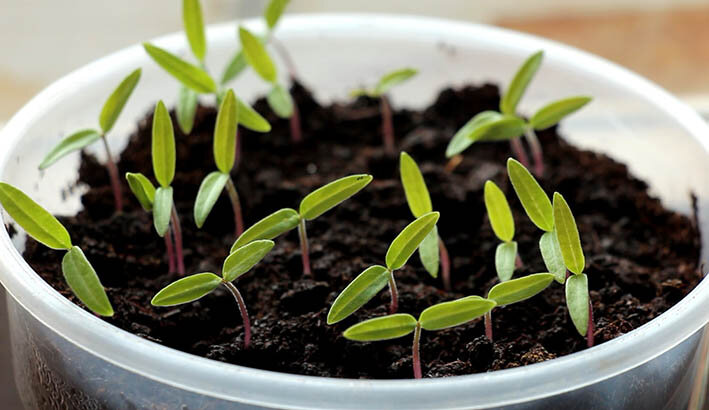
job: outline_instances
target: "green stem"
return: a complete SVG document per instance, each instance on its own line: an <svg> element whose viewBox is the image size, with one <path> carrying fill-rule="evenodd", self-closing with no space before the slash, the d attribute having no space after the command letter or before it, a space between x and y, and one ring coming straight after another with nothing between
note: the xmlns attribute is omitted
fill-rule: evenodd
<svg viewBox="0 0 709 410"><path fill-rule="evenodd" d="M236 236L238 238L242 234L244 229L242 213L240 201L239 196L234 183L230 175L229 176L226 187L232 206L234 215Z"/></svg>
<svg viewBox="0 0 709 410"><path fill-rule="evenodd" d="M390 305L389 314L393 314L397 312L398 308L398 292L397 287L394 276L394 270L389 270L390 275L388 285L389 283L389 288L391 297L391 301Z"/></svg>
<svg viewBox="0 0 709 410"><path fill-rule="evenodd" d="M181 225L179 217L177 213L176 208L173 203L171 211L171 222L172 232L174 237L175 247L175 256L177 264L177 270L180 275L184 275L185 273L184 257Z"/></svg>

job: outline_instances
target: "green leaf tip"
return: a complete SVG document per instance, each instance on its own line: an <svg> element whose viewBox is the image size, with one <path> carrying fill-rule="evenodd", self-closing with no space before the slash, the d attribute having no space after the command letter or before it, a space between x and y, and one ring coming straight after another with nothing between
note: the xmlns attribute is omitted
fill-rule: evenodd
<svg viewBox="0 0 709 410"><path fill-rule="evenodd" d="M272 83L276 83L277 79L277 70L262 41L249 31L243 27L239 27L239 36L244 54L247 61L257 74L266 81Z"/></svg>
<svg viewBox="0 0 709 410"><path fill-rule="evenodd" d="M494 300L498 306L502 306L519 302L530 298L547 288L554 279L554 275L547 273L536 273L516 279L505 281L494 286L488 293L488 299Z"/></svg>
<svg viewBox="0 0 709 410"><path fill-rule="evenodd" d="M553 200L554 202L553 211L555 227L560 248L567 269L577 275L582 274L585 267L585 257L581 246L579 232L573 215L566 201L562 195L555 191Z"/></svg>
<svg viewBox="0 0 709 410"><path fill-rule="evenodd" d="M306 220L313 220L336 206L352 196L368 185L372 181L373 177L367 174L354 174L331 182L317 189L306 196L300 203L300 216Z"/></svg>
<svg viewBox="0 0 709 410"><path fill-rule="evenodd" d="M432 205L429 193L421 172L415 160L403 150L400 155L400 174L402 183L410 210L416 219L426 213L433 211Z"/></svg>
<svg viewBox="0 0 709 410"><path fill-rule="evenodd" d="M586 336L588 328L589 312L589 303L590 299L588 289L588 278L584 273L579 275L573 275L568 278L566 282L565 291L566 301L569 314L576 329L581 336Z"/></svg>
<svg viewBox="0 0 709 410"><path fill-rule="evenodd" d="M288 90L280 84L275 84L267 95L267 102L276 115L282 118L290 118L294 112L294 105L292 97Z"/></svg>
<svg viewBox="0 0 709 410"><path fill-rule="evenodd" d="M238 110L238 106L235 95L232 89L228 89L222 101L218 111L214 132L213 145L214 158L218 169L225 174L229 174L234 166L237 140Z"/></svg>
<svg viewBox="0 0 709 410"><path fill-rule="evenodd" d="M504 114L515 115L517 106L532 79L540 67L543 57L543 51L539 51L529 56L516 73L502 98L500 102L500 111Z"/></svg>
<svg viewBox="0 0 709 410"><path fill-rule="evenodd" d="M270 0L266 7L264 11L264 17L268 26L269 30L273 30L283 13L289 2L289 0Z"/></svg>
<svg viewBox="0 0 709 410"><path fill-rule="evenodd" d="M446 149L446 157L450 158L461 153L474 143L480 141L494 141L507 140L521 136L524 132L525 122L521 119L512 115L504 115L494 111L484 111L477 114L470 120L454 135Z"/></svg>
<svg viewBox="0 0 709 410"><path fill-rule="evenodd" d="M552 231L554 227L554 221L551 201L532 174L519 162L513 158L509 158L507 162L507 168L509 177L515 191L525 211L532 222L541 229L548 232Z"/></svg>
<svg viewBox="0 0 709 410"><path fill-rule="evenodd" d="M178 124L180 129L185 135L189 135L193 129L198 103L198 98L199 94L190 88L183 85L181 85L179 89L178 100L177 105L175 110Z"/></svg>
<svg viewBox="0 0 709 410"><path fill-rule="evenodd" d="M222 275L224 280L228 282L233 281L250 270L268 254L274 246L274 242L270 240L257 240L248 244L233 251L226 259L223 266Z"/></svg>
<svg viewBox="0 0 709 410"><path fill-rule="evenodd" d="M237 97L237 102L238 106L237 110L238 116L238 121L240 125L253 131L263 133L270 132L271 126L268 121L250 106Z"/></svg>
<svg viewBox="0 0 709 410"><path fill-rule="evenodd" d="M199 0L183 0L183 22L186 35L191 49L193 53L198 60L203 61L205 57L207 46L205 36L205 32L201 8Z"/></svg>
<svg viewBox="0 0 709 410"><path fill-rule="evenodd" d="M380 96L388 92L392 88L410 79L418 73L418 69L408 68L403 68L392 71L384 75L379 81L371 94L374 96Z"/></svg>
<svg viewBox="0 0 709 410"><path fill-rule="evenodd" d="M142 173L132 173L128 172L125 176L131 191L139 202L144 210L148 212L152 211L155 198L156 189L150 181Z"/></svg>
<svg viewBox="0 0 709 410"><path fill-rule="evenodd" d="M107 134L112 128L122 111L140 79L142 70L138 68L125 77L104 103L102 110L99 116L99 123L102 130L103 134Z"/></svg>
<svg viewBox="0 0 709 410"><path fill-rule="evenodd" d="M343 320L353 313L369 301L387 285L390 275L390 273L386 267L379 265L375 265L366 269L355 278L338 296L332 305L328 313L327 320L327 324L330 325Z"/></svg>
<svg viewBox="0 0 709 410"><path fill-rule="evenodd" d="M431 212L421 216L406 226L390 245L385 258L388 269L393 271L399 269L403 266L436 224L440 216L440 212Z"/></svg>
<svg viewBox="0 0 709 410"><path fill-rule="evenodd" d="M343 336L348 339L355 341L377 341L393 339L405 336L413 332L417 325L417 320L409 314L399 313L371 319L361 322L350 327L344 331Z"/></svg>
<svg viewBox="0 0 709 410"><path fill-rule="evenodd" d="M47 168L65 156L75 151L78 151L98 140L102 137L99 131L92 129L84 129L71 134L65 138L48 153L39 165L39 169L42 170Z"/></svg>
<svg viewBox="0 0 709 410"><path fill-rule="evenodd" d="M159 101L156 105L154 112L152 130L152 147L151 145L153 169L155 176L161 186L165 188L169 186L174 178L175 172L176 153L173 124L168 111L163 102Z"/></svg>
<svg viewBox="0 0 709 410"><path fill-rule="evenodd" d="M114 311L102 285L94 269L86 258L82 250L78 247L74 246L64 255L62 262L62 271L65 279L70 288L77 298L92 311L99 315L108 317L113 316Z"/></svg>
<svg viewBox="0 0 709 410"><path fill-rule="evenodd" d="M553 102L541 108L530 118L529 123L535 130L543 130L555 125L565 117L575 112L590 102L593 98L586 96L577 96L573 97L570 97Z"/></svg>
<svg viewBox="0 0 709 410"><path fill-rule="evenodd" d="M171 53L163 49L147 43L143 43L143 47L150 57L163 69L183 84L188 87L199 93L214 93L218 90L216 84L209 74L202 69L185 61Z"/></svg>
<svg viewBox="0 0 709 410"><path fill-rule="evenodd" d="M158 292L151 301L152 306L173 306L194 301L210 293L214 290L222 283L222 279L213 273L205 272L188 276L175 281Z"/></svg>
<svg viewBox="0 0 709 410"><path fill-rule="evenodd" d="M169 227L171 214L173 206L173 188L171 187L163 188L165 187L158 187L155 194L153 209L153 214L154 226L159 236L163 237L166 233Z"/></svg>
<svg viewBox="0 0 709 410"><path fill-rule="evenodd" d="M510 280L514 273L516 263L518 244L514 241L500 243L497 247L495 255L495 264L497 275L501 282L504 282Z"/></svg>
<svg viewBox="0 0 709 410"><path fill-rule="evenodd" d="M215 171L207 175L200 185L194 206L194 210L193 214L195 222L198 228L202 228L208 216L223 190L226 184L229 179L229 175L218 171Z"/></svg>
<svg viewBox="0 0 709 410"><path fill-rule="evenodd" d="M466 297L459 299L441 303L431 306L423 311L420 316L419 321L423 329L431 331L445 329L463 324L482 316L491 310L496 306L496 301L477 297Z"/></svg>
<svg viewBox="0 0 709 410"><path fill-rule="evenodd" d="M513 239L515 231L514 221L512 213L505 195L499 187L493 181L487 180L484 186L484 201L488 214L491 225L496 236L503 242L508 242Z"/></svg>
<svg viewBox="0 0 709 410"><path fill-rule="evenodd" d="M300 221L300 216L296 210L289 208L283 208L265 217L248 228L238 237L232 247L230 252L233 252L239 248L253 241L261 239L272 239L297 227Z"/></svg>

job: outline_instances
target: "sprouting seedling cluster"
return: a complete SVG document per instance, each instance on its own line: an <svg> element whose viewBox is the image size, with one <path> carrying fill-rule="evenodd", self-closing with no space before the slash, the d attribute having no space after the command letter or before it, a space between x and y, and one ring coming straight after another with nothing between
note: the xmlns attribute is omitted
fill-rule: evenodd
<svg viewBox="0 0 709 410"><path fill-rule="evenodd" d="M499 111L483 111L476 115L463 126L454 136L447 147L446 154L448 158L456 157L474 143L480 141L498 141L509 140L515 156L524 164L529 164L528 156L520 140L521 135L525 136L534 159L534 171L537 176L543 175L544 168L542 148L535 131L540 131L551 127L590 102L591 98L586 96L574 96L555 101L544 106L534 113L527 121L516 113L517 107L529 84L540 67L543 57L543 51L538 51L528 58L518 70L501 99Z"/></svg>
<svg viewBox="0 0 709 410"><path fill-rule="evenodd" d="M400 155L400 175L408 205L415 219L433 211L431 199L425 182L418 165L412 157L405 152L402 151ZM450 291L451 287L450 278L450 262L448 252L446 247L438 232L436 225L421 243L418 249L421 262L427 271L435 278L438 276L439 262L441 267L441 274L445 290Z"/></svg>
<svg viewBox="0 0 709 410"><path fill-rule="evenodd" d="M105 102L99 116L100 129L84 129L73 133L64 139L49 152L38 166L40 170L47 168L66 155L84 148L100 139L103 143L107 158L106 166L108 171L113 192L116 211L121 213L123 206L123 198L119 172L110 150L106 135L110 132L140 79L142 69L137 69L122 80Z"/></svg>
<svg viewBox="0 0 709 410"><path fill-rule="evenodd" d="M237 279L249 271L268 254L275 244L271 240L258 240L232 251L223 264L221 277L211 272L198 273L180 279L165 287L154 296L151 302L152 306L172 306L192 302L212 292L220 285L224 285L236 300L242 318L244 330L244 348L249 348L251 337L251 327L247 309L243 298L238 289L233 283Z"/></svg>
<svg viewBox="0 0 709 410"><path fill-rule="evenodd" d="M440 216L439 212L430 212L421 216L406 226L390 245L385 257L386 266L374 265L367 268L350 283L340 294L333 303L328 313L327 324L333 324L343 320L359 309L383 289L388 283L391 299L389 313L393 314L397 312L398 306L398 294L394 272L403 267L422 242L434 228Z"/></svg>
<svg viewBox="0 0 709 410"><path fill-rule="evenodd" d="M375 99L379 99L382 122L382 133L385 151L390 155L394 155L396 151L392 109L387 94L391 88L408 80L417 74L418 70L411 68L402 68L390 72L381 77L377 84L371 89L366 89L362 88L353 90L351 96L367 96Z"/></svg>

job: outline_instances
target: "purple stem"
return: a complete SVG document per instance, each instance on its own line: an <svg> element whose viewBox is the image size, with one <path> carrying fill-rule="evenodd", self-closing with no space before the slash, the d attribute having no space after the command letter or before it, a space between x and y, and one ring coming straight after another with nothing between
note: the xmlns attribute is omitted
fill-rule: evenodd
<svg viewBox="0 0 709 410"><path fill-rule="evenodd" d="M542 177L544 173L544 166L543 153L541 145L532 127L528 127L525 132L525 135L533 157L534 161L534 167L533 171L537 177Z"/></svg>
<svg viewBox="0 0 709 410"><path fill-rule="evenodd" d="M492 324L491 311L488 311L484 316L485 331L486 337L487 337L489 341L493 342L493 331Z"/></svg>
<svg viewBox="0 0 709 410"><path fill-rule="evenodd" d="M594 338L593 307L591 302L589 298L589 315L587 333L587 345L589 348L594 346Z"/></svg>
<svg viewBox="0 0 709 410"><path fill-rule="evenodd" d="M301 256L303 268L303 276L312 276L310 265L309 251L309 247L306 228L305 223L305 219L301 217L298 229L300 239L301 251Z"/></svg>
<svg viewBox="0 0 709 410"><path fill-rule="evenodd" d="M463 156L459 154L450 158L445 167L445 171L448 173L452 173L462 161L463 160Z"/></svg>
<svg viewBox="0 0 709 410"><path fill-rule="evenodd" d="M174 237L177 266L177 270L180 275L185 275L184 257L181 225L179 217L177 213L174 204L171 211L171 220L172 230Z"/></svg>
<svg viewBox="0 0 709 410"><path fill-rule="evenodd" d="M412 352L413 350L413 364L414 376L416 380L422 378L421 364L420 355L420 343L421 327L420 323L417 323L414 334L413 347Z"/></svg>
<svg viewBox="0 0 709 410"><path fill-rule="evenodd" d="M446 247L444 243L439 236L439 249L440 253L441 273L442 279L444 286L445 291L451 291L450 272L450 261L448 252Z"/></svg>
<svg viewBox="0 0 709 410"><path fill-rule="evenodd" d="M168 273L174 273L176 268L175 261L174 250L172 241L171 236L171 231L168 226L168 229L164 236L169 267Z"/></svg>
<svg viewBox="0 0 709 410"><path fill-rule="evenodd" d="M395 155L395 149L394 132L392 112L387 96L383 95L380 98L380 107L382 119L382 130L385 152L389 155Z"/></svg>
<svg viewBox="0 0 709 410"><path fill-rule="evenodd" d="M515 267L518 269L522 268L523 267L523 263L519 254L516 255L515 263Z"/></svg>
<svg viewBox="0 0 709 410"><path fill-rule="evenodd" d="M393 314L397 312L398 308L398 292L396 284L394 277L394 273L393 270L389 270L390 275L389 280L389 288L391 297L391 301L390 305L389 314Z"/></svg>
<svg viewBox="0 0 709 410"><path fill-rule="evenodd" d="M105 149L107 157L107 164L106 164L109 175L113 193L116 211L118 213L122 212L123 206L123 201L122 190L117 166L111 154L106 137L102 134L101 138L103 142Z"/></svg>
<svg viewBox="0 0 709 410"><path fill-rule="evenodd" d="M510 144L513 154L519 161L523 165L527 168L529 168L529 159L527 154L521 142L520 138L514 138L510 140Z"/></svg>
<svg viewBox="0 0 709 410"><path fill-rule="evenodd" d="M291 141L296 144L302 142L302 129L301 124L300 115L297 103L294 98L292 98L293 102L293 112L289 120L291 136Z"/></svg>
<svg viewBox="0 0 709 410"><path fill-rule="evenodd" d="M242 318L244 329L244 349L248 349L250 345L251 337L251 327L247 309L244 301L238 289L231 282L223 281L223 284L227 287L234 297L239 307L240 313Z"/></svg>
<svg viewBox="0 0 709 410"><path fill-rule="evenodd" d="M292 84L295 83L297 76L297 71L293 60L287 50L279 40L272 36L269 39L274 48L284 61ZM290 123L291 141L294 143L298 143L302 141L302 128L299 110L294 97L293 100L293 112L290 118Z"/></svg>

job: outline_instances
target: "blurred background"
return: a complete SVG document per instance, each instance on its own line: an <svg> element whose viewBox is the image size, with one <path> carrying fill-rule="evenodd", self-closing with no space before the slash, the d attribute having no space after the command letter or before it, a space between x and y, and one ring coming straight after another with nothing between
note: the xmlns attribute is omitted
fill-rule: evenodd
<svg viewBox="0 0 709 410"><path fill-rule="evenodd" d="M605 57L645 76L669 90L705 114L709 113L709 3L705 0L439 0L434 1L382 0L292 0L286 13L341 12L374 12L423 15L490 24L530 33L560 41ZM0 0L0 126L37 92L61 76L97 58L126 46L160 35L181 30L181 2L177 0L132 0L110 1L82 0ZM19 409L20 405L13 387L9 355L4 292L0 286L0 409ZM202 2L206 23L226 21L260 15L266 0L207 0Z"/></svg>

